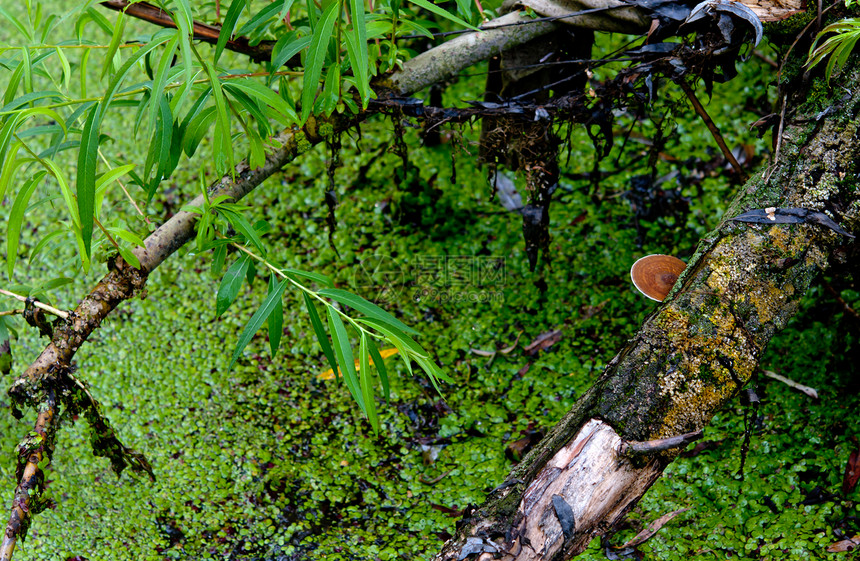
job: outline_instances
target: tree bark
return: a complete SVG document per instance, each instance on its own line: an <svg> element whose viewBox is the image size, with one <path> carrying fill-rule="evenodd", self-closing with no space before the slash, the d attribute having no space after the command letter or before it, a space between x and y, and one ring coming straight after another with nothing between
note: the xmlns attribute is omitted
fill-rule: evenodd
<svg viewBox="0 0 860 561"><path fill-rule="evenodd" d="M826 112L796 110L806 101L803 93L796 94L781 141L780 157L771 170L762 170L742 188L719 227L705 237L669 297L645 322L631 342L613 359L600 379L476 511L459 524L457 534L434 559L450 561L480 552L478 559L565 560L585 550L592 538L609 530L637 501L682 449L678 448L634 458L624 452L624 442L660 439L701 430L754 374L767 343L797 311L799 301L817 273L844 259L849 238L818 224L744 224L730 219L750 209L766 209L774 218L781 208L800 208L828 212L847 232L860 233L860 192L854 184L860 156L860 73L854 72L835 93Z"/></svg>

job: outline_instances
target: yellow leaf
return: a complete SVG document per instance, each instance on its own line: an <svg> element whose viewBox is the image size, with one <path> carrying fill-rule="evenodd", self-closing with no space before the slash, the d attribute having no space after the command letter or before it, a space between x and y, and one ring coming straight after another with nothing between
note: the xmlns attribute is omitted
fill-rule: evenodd
<svg viewBox="0 0 860 561"><path fill-rule="evenodd" d="M397 354L398 352L397 348L381 349L380 351L380 355L382 359L386 359L390 356ZM334 373L333 369L329 369L322 373L317 376L319 379L328 380L334 379ZM355 360L355 365L357 369L359 366L359 360ZM368 359L369 364L373 364L372 358ZM339 374L342 376L342 372L338 369Z"/></svg>

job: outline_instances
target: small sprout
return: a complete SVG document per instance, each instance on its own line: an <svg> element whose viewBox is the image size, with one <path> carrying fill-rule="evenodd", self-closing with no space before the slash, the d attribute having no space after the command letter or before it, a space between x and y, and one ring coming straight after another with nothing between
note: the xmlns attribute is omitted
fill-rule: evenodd
<svg viewBox="0 0 860 561"><path fill-rule="evenodd" d="M636 288L650 299L660 302L668 295L680 275L686 267L686 263L675 257L667 255L656 254L643 257L636 261L631 268L631 278Z"/></svg>

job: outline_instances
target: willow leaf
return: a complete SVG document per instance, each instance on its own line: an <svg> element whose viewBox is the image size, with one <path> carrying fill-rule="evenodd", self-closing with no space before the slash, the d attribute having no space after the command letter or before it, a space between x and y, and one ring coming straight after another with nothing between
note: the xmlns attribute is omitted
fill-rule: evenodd
<svg viewBox="0 0 860 561"><path fill-rule="evenodd" d="M81 145L78 153L76 189L78 212L83 243L88 258L91 254L91 247L94 223L95 193L95 179L97 163L99 128L99 111L95 105L90 111L82 132Z"/></svg>
<svg viewBox="0 0 860 561"><path fill-rule="evenodd" d="M244 349L262 325L270 316L275 309L277 304L280 300L286 287L287 281L285 280L279 283L272 292L269 293L260 307L251 318L246 325L238 341L231 360L229 367L231 369Z"/></svg>
<svg viewBox="0 0 860 561"><path fill-rule="evenodd" d="M17 195L10 211L7 223L7 270L10 280L13 275L15 263L17 259L17 253L21 228L25 211L38 183L48 174L44 171L40 171L25 183Z"/></svg>
<svg viewBox="0 0 860 561"><path fill-rule="evenodd" d="M320 318L311 298L306 292L302 292L304 300L315 334L320 345L332 370L335 374L335 379L338 379L337 373L338 369L335 356Z"/></svg>
<svg viewBox="0 0 860 561"><path fill-rule="evenodd" d="M273 357L276 356L281 340L283 329L283 301L279 299L276 303L275 307L268 319L268 330L270 349ZM276 276L272 272L269 282L269 293L271 293L276 289L277 283Z"/></svg>
<svg viewBox="0 0 860 561"><path fill-rule="evenodd" d="M333 30L339 14L340 0L331 3L323 13L320 20L314 30L305 64L302 94L302 124L306 121L312 111L315 97Z"/></svg>

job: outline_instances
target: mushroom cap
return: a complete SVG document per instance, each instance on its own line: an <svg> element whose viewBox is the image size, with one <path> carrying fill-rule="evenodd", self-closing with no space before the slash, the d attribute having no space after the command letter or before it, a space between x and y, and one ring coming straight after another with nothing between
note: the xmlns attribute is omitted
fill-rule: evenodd
<svg viewBox="0 0 860 561"><path fill-rule="evenodd" d="M666 297L687 265L679 259L673 256L658 254L643 257L636 261L631 268L631 278L636 288L651 300L662 301Z"/></svg>

